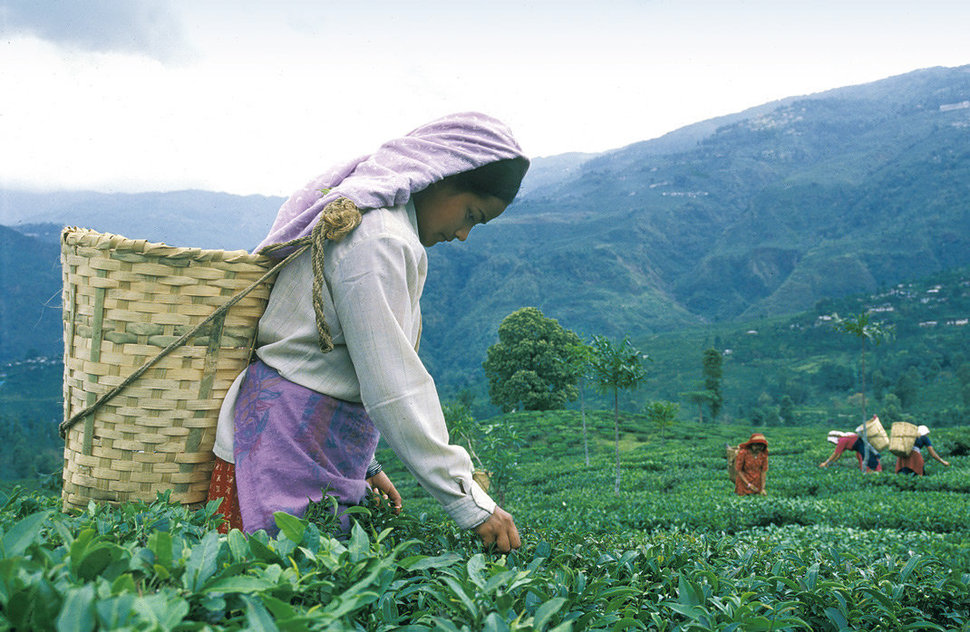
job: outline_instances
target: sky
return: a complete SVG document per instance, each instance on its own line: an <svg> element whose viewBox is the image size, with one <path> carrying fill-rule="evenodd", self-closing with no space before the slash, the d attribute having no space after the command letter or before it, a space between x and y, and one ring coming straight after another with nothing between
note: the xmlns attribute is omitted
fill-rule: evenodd
<svg viewBox="0 0 970 632"><path fill-rule="evenodd" d="M489 0L484 2L457 0L0 0L0 188L38 191L89 190L109 193L200 189L238 194L287 195L330 165L373 150L381 143L447 113L471 110L485 112L508 123L528 156L605 151L662 135L686 125L782 98L864 83L928 67L970 65L970 1L761 0Z"/></svg>

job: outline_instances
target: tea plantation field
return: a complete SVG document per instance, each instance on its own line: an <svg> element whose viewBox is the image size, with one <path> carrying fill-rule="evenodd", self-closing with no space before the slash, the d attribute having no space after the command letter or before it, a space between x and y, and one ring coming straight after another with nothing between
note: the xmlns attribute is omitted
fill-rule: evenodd
<svg viewBox="0 0 970 632"><path fill-rule="evenodd" d="M380 456L405 498L405 513L397 518L380 508L363 511L349 538L333 539L323 506L309 521L278 515L279 536L216 533L212 508L191 511L164 501L113 508L91 506L84 514L68 516L58 510L55 490L6 489L0 497L0 630L685 630L970 630L970 464L967 428L936 429L931 436L939 453L953 464L947 470L932 460L923 479L892 475L892 457L886 453L887 474L862 476L848 457L826 471L816 467L830 452L823 428L768 428L770 463L767 497L736 497L725 470L724 445L746 439L752 428L677 424L661 435L637 415L622 417L621 493L614 496L612 415L589 414L591 465L585 465L579 413L517 413L489 421L512 425L523 440L505 504L521 529L523 548L506 556L484 551L469 534L455 529L385 450Z"/></svg>

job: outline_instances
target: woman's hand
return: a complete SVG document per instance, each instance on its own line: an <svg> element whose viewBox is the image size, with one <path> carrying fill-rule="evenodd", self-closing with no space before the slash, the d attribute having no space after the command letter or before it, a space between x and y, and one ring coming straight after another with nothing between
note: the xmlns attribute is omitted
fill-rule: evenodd
<svg viewBox="0 0 970 632"><path fill-rule="evenodd" d="M499 552L506 553L513 549L518 549L521 545L520 537L512 516L497 505L491 516L482 524L474 528L474 530L486 546L493 545Z"/></svg>
<svg viewBox="0 0 970 632"><path fill-rule="evenodd" d="M825 468L828 467L829 463L827 460L819 464L820 469L821 468Z"/></svg>
<svg viewBox="0 0 970 632"><path fill-rule="evenodd" d="M375 495L390 502L396 515L400 513L402 505L402 498L385 472L382 471L374 476L367 479L366 480Z"/></svg>

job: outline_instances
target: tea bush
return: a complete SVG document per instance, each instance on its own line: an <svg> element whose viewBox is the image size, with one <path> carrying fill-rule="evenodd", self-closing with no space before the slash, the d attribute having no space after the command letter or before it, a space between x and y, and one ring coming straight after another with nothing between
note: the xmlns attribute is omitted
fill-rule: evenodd
<svg viewBox="0 0 970 632"><path fill-rule="evenodd" d="M61 514L56 496L17 488L0 495L0 630L520 630L970 630L970 500L965 492L970 457L943 454L954 464L948 471L931 462L925 478L861 474L848 458L826 471L816 466L829 452L824 428L773 429L768 433L771 457L767 497L736 497L726 472L723 444L746 438L748 429L675 425L662 445L636 416L626 418L621 493L613 495L609 415L592 414L593 460L585 467L577 414L528 413L501 418L531 439L518 455L518 478L508 487L507 504L522 532L523 548L504 556L483 550L471 534L457 529L385 453L385 466L405 498L405 513L395 517L383 507L353 508L355 525L348 535L335 538L326 505L316 506L309 519L277 514L280 535L217 533L214 506L193 510L159 500L113 507L91 505L76 515Z"/></svg>

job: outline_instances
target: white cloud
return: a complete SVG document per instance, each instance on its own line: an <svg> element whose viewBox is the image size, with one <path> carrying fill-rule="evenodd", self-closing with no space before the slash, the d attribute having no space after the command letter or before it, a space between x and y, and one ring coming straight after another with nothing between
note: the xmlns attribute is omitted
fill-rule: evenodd
<svg viewBox="0 0 970 632"><path fill-rule="evenodd" d="M531 155L549 155L570 151L600 151L659 136L678 127L780 98L873 80L929 66L970 64L962 26L970 17L970 3L833 1L793 3L764 0L656 2L625 0L597 4L548 0L468 2L333 1L177 0L170 2L0 0L0 85L13 86L0 101L0 186L138 191L195 187L244 193L286 194L329 164L372 149L380 142L445 113L479 109L507 121Z"/></svg>
<svg viewBox="0 0 970 632"><path fill-rule="evenodd" d="M141 54L165 62L184 60L189 50L183 35L181 24L173 10L172 3L165 0L87 0L80 2L73 0L3 0L0 4L0 35L11 38L21 35L31 35L69 49L97 52L119 52Z"/></svg>

